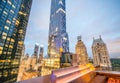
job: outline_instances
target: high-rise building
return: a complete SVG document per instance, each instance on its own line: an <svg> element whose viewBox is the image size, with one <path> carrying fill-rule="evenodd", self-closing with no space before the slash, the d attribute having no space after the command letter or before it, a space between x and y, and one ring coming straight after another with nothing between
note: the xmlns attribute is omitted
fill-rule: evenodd
<svg viewBox="0 0 120 83"><path fill-rule="evenodd" d="M52 57L56 57L57 54L60 54L60 52L69 52L69 44L68 33L66 31L66 11L65 4L65 0L51 0L51 12L50 19L49 34L49 39L48 44L49 42L48 49L48 55L50 55Z"/></svg>
<svg viewBox="0 0 120 83"><path fill-rule="evenodd" d="M76 49L77 59L78 64L87 64L88 62L88 57L87 50L85 45L81 39L81 36L78 36L77 40L78 39L75 49Z"/></svg>
<svg viewBox="0 0 120 83"><path fill-rule="evenodd" d="M3 83L9 83L14 82L17 80L18 70L20 61L21 53L22 55L22 50L24 42L26 30L29 17L32 1L33 0L0 0L0 83L2 82Z"/></svg>
<svg viewBox="0 0 120 83"><path fill-rule="evenodd" d="M105 43L104 42L101 37L98 39L93 39L92 49L93 57L93 61L95 66L106 67L111 67L111 64L110 59L108 53L107 47Z"/></svg>
<svg viewBox="0 0 120 83"><path fill-rule="evenodd" d="M41 62L43 58L44 49L43 46L40 46L40 50L38 62L41 63Z"/></svg>
<svg viewBox="0 0 120 83"><path fill-rule="evenodd" d="M17 78L17 81L21 81L23 76L23 72L27 69L29 69L27 67L29 66L27 66L30 62L27 63L28 58L29 60L29 55L25 55L21 57L20 66L19 65L19 70Z"/></svg>
<svg viewBox="0 0 120 83"><path fill-rule="evenodd" d="M34 54L33 55L37 57L38 56L39 44L36 43L35 46L34 50Z"/></svg>

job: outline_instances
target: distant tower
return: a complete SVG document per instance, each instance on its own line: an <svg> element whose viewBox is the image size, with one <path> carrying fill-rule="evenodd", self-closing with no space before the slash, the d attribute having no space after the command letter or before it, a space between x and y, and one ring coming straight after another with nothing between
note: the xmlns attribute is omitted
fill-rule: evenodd
<svg viewBox="0 0 120 83"><path fill-rule="evenodd" d="M38 61L40 64L43 58L44 48L45 47L41 46L40 47L39 59Z"/></svg>
<svg viewBox="0 0 120 83"><path fill-rule="evenodd" d="M101 35L99 39L95 39L93 40L92 49L93 57L93 61L95 66L106 67L111 67L111 64L110 59L108 53L107 47L105 43L103 41L101 37Z"/></svg>
<svg viewBox="0 0 120 83"><path fill-rule="evenodd" d="M87 64L88 62L88 56L86 48L84 44L81 39L81 36L78 36L77 40L78 39L76 46L75 50L76 48L77 60L78 64Z"/></svg>
<svg viewBox="0 0 120 83"><path fill-rule="evenodd" d="M36 56L38 56L39 44L36 43L35 45L34 52L34 56L38 57Z"/></svg>
<svg viewBox="0 0 120 83"><path fill-rule="evenodd" d="M48 54L52 57L56 57L56 54L60 54L61 49L63 53L64 52L69 52L69 44L68 33L66 31L66 11L65 4L65 0L51 0L51 9L50 20L49 33L49 37L48 44L49 42L48 49ZM52 46L53 44L54 46ZM54 47L54 49L52 48Z"/></svg>

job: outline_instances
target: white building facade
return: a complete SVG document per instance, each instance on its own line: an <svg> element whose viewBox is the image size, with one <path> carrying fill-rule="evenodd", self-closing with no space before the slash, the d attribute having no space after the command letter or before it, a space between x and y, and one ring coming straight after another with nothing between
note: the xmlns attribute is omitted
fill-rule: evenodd
<svg viewBox="0 0 120 83"><path fill-rule="evenodd" d="M93 62L95 66L106 67L111 67L111 64L108 52L106 44L104 43L101 37L98 39L93 39L92 49L93 57Z"/></svg>

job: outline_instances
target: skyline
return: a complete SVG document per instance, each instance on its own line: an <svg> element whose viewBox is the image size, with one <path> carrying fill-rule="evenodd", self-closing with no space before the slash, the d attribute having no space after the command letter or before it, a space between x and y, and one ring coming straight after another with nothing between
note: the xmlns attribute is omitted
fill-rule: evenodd
<svg viewBox="0 0 120 83"><path fill-rule="evenodd" d="M76 2L69 0L67 0L66 3L66 26L69 37L69 40L70 52L74 52L76 43L77 43L77 36L82 35L82 39L85 44L85 45L87 48L87 52L89 56L92 56L92 52L91 48L93 40L93 36L95 36L95 39L99 37L99 35L101 35L103 40L107 45L110 57L115 57L119 55L120 55L120 46L119 48L120 42L120 35L119 37L120 30L119 26L120 18L120 5L119 7L120 1L118 0L105 0L107 1L101 0L98 1L94 0L89 1L85 0L76 0ZM34 50L33 51L36 42L37 43L44 45L46 53L44 53L46 56L47 52L48 42L48 34L50 18L50 8L51 0L45 0L47 1L39 0L34 0L33 3L31 11L30 17L25 40L26 53L28 53L31 55L33 54Z"/></svg>

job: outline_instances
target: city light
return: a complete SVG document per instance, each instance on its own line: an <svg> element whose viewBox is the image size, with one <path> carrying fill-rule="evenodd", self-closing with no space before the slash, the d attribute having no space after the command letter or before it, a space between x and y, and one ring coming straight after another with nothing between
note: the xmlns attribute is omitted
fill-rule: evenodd
<svg viewBox="0 0 120 83"><path fill-rule="evenodd" d="M120 7L119 5L120 1L111 0L107 1L97 0L98 1L91 0L87 1L75 0L76 1L70 0L43 0L45 1L39 0L1 0L0 3L0 83L59 83L120 83L120 60L119 56L120 52L120 38L119 34L120 32L119 27L120 21L119 16L120 18ZM91 36L94 36L92 41Z"/></svg>

